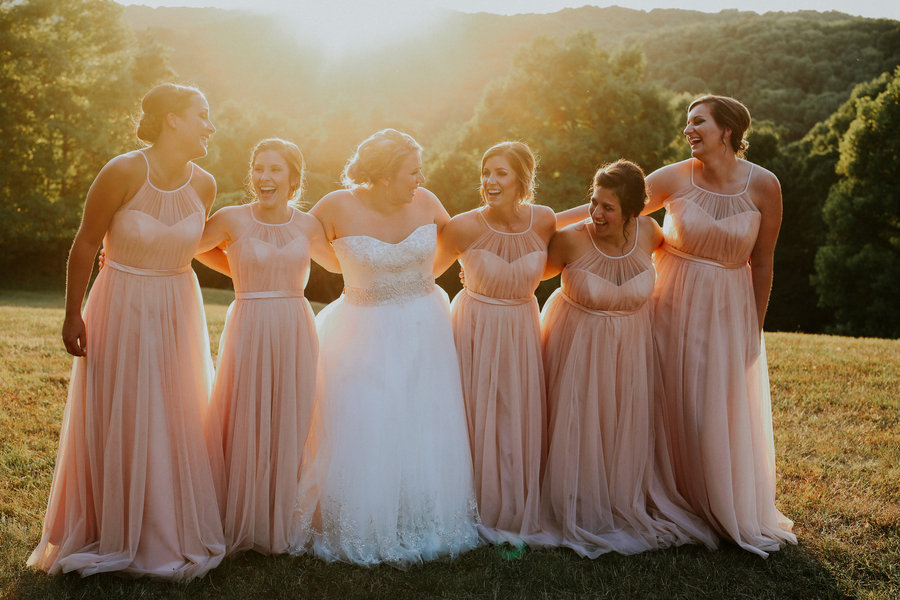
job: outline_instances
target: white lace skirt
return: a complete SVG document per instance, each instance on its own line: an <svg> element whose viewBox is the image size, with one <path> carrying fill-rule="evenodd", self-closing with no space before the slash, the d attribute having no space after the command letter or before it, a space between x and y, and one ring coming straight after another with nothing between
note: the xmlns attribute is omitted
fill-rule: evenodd
<svg viewBox="0 0 900 600"><path fill-rule="evenodd" d="M297 552L312 552L320 558L369 565L385 562L399 566L455 555L474 547L478 541L470 455L458 367L446 294L436 286L430 293L395 303L375 305L352 304L344 296L323 309L316 319L324 381L305 450L293 544Z"/></svg>

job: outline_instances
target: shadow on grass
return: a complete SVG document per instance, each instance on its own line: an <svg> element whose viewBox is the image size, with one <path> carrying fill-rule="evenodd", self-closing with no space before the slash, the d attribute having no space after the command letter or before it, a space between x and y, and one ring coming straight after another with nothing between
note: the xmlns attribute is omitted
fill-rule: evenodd
<svg viewBox="0 0 900 600"><path fill-rule="evenodd" d="M129 579L114 575L98 575L83 579L74 574L52 577L24 568L4 597L26 600L43 599L141 598L206 599L234 598L239 600L287 598L380 598L403 599L436 598L615 598L766 599L789 598L846 599L827 571L803 546L791 546L765 560L727 544L714 553L698 547L686 547L631 556L605 555L595 560L581 559L569 550L527 550L517 559L505 559L503 549L484 546L451 561L437 561L401 570L384 566L369 569L340 563L327 564L310 557L264 557L251 552L232 557L202 579L182 584L168 583L147 579Z"/></svg>

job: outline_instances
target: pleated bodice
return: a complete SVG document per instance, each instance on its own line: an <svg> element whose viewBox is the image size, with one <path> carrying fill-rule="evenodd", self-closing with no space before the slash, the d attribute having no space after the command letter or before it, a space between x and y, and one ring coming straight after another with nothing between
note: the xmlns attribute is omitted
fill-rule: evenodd
<svg viewBox="0 0 900 600"><path fill-rule="evenodd" d="M641 250L635 243L626 255L616 257L607 255L597 248L591 238L592 249L565 267L561 276L561 291L568 299L590 310L609 311L635 311L645 304L652 294L656 276L650 254ZM585 223L584 234L590 238L588 230L589 223ZM635 226L635 238L639 228Z"/></svg>
<svg viewBox="0 0 900 600"><path fill-rule="evenodd" d="M198 245L205 221L205 206L189 181L175 190L167 191L155 187L148 178L136 194L114 214L104 241L106 259L122 265L143 269L178 269L190 265Z"/></svg>
<svg viewBox="0 0 900 600"><path fill-rule="evenodd" d="M662 226L667 246L694 256L728 264L739 264L747 262L754 247L760 225L761 215L749 196L749 185L753 168L743 191L737 194L727 195L707 191L693 183L693 169L690 185L670 197L666 204L666 215Z"/></svg>
<svg viewBox="0 0 900 600"><path fill-rule="evenodd" d="M516 233L501 232L490 227L482 213L478 213L485 226L484 232L462 254L460 258L466 277L466 288L472 292L493 298L516 299L531 296L540 282L547 256L547 244L535 231L533 225L533 206L532 217L528 227L525 231Z"/></svg>
<svg viewBox="0 0 900 600"><path fill-rule="evenodd" d="M236 293L274 291L293 292L301 296L308 281L310 268L310 242L301 226L297 208L292 208L291 219L283 224L267 224L256 220L249 204L246 208L250 216L250 226L228 246L228 258Z"/></svg>

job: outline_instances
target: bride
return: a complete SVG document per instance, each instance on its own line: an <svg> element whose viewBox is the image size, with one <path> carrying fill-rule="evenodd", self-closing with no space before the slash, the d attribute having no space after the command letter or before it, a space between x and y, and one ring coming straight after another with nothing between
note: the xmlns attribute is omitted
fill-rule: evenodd
<svg viewBox="0 0 900 600"><path fill-rule="evenodd" d="M324 386L316 405L306 448L295 525L297 552L311 551L321 558L370 565L385 562L400 566L460 554L476 545L475 505L463 401L446 294L434 284L433 266L437 234L450 217L437 198L422 187L421 148L410 135L386 128L363 141L345 167L342 181L347 189L326 194L310 212L320 219L340 261L345 284L342 296L322 310L317 319Z"/></svg>

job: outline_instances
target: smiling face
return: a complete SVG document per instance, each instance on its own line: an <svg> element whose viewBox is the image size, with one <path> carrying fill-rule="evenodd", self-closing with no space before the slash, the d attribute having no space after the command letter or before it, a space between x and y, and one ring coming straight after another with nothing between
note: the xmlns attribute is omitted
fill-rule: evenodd
<svg viewBox="0 0 900 600"><path fill-rule="evenodd" d="M595 232L601 237L607 234L617 234L623 232L626 219L623 213L620 200L612 189L601 187L596 187L591 198L589 209Z"/></svg>
<svg viewBox="0 0 900 600"><path fill-rule="evenodd" d="M264 150L257 153L253 163L251 178L254 192L257 200L261 206L267 209L285 206L292 196L298 184L285 158L278 152L274 150Z"/></svg>
<svg viewBox="0 0 900 600"><path fill-rule="evenodd" d="M508 158L503 155L494 155L484 161L481 176L481 195L487 205L496 206L517 203L522 197L522 186Z"/></svg>
<svg viewBox="0 0 900 600"><path fill-rule="evenodd" d="M409 153L407 157L401 164L394 176L386 180L387 186L391 200L406 203L411 202L419 186L425 184L425 178L422 172L422 166L421 153L415 151Z"/></svg>
<svg viewBox="0 0 900 600"><path fill-rule="evenodd" d="M700 158L704 153L730 151L730 147L728 141L731 131L718 125L712 115L711 106L707 103L701 103L693 107L688 114L687 123L683 131L691 148L691 155L696 158Z"/></svg>
<svg viewBox="0 0 900 600"><path fill-rule="evenodd" d="M188 150L192 158L198 158L206 156L210 137L216 130L210 119L209 106L204 96L200 94L194 94L191 99L190 104L182 112L169 114L171 121L176 129L180 140Z"/></svg>

